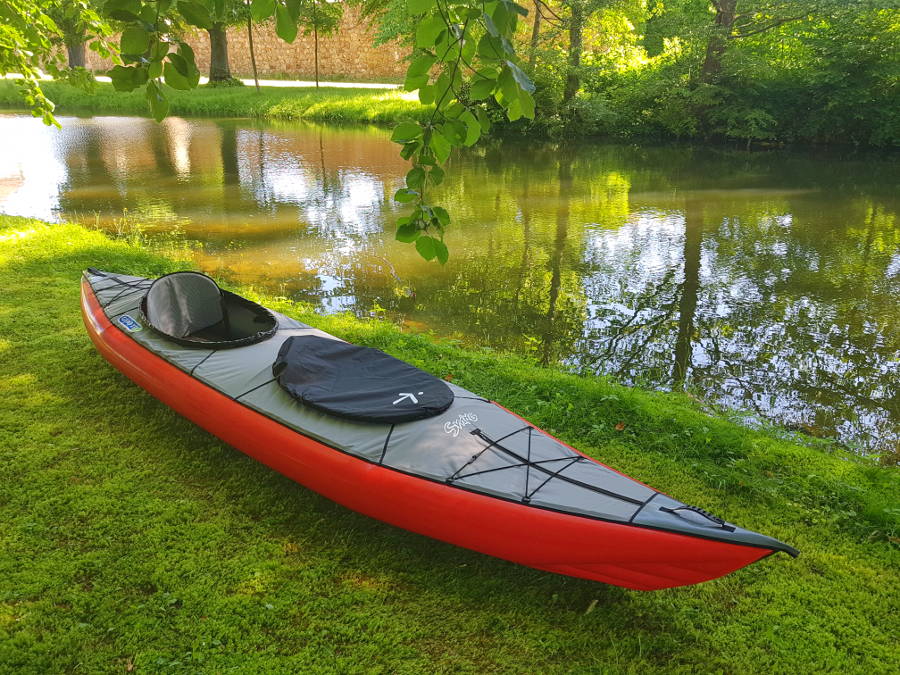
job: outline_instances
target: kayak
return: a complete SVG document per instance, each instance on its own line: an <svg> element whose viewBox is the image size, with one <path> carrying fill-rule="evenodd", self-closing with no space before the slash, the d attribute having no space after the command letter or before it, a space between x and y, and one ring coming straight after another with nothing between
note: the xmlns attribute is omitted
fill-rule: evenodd
<svg viewBox="0 0 900 675"><path fill-rule="evenodd" d="M685 504L583 454L496 403L375 349L354 345L219 288L210 278L196 272L180 272L153 279L88 269L81 279L83 321L96 348L112 365L153 396L225 442L306 487L353 510L404 529L536 569L645 591L698 583L723 576L779 551L795 557L799 552L776 539L738 527L698 507Z"/></svg>

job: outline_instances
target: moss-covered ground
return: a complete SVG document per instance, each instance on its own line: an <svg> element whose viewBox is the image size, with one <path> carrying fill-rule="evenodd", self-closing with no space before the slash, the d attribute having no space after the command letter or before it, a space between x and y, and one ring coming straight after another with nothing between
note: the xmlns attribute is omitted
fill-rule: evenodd
<svg viewBox="0 0 900 675"><path fill-rule="evenodd" d="M381 89L264 87L258 94L253 87L237 87L213 88L203 86L191 91L170 90L170 115L220 117L254 117L274 119L344 122L393 123L402 119L423 117L431 111L403 91ZM115 91L110 84L98 83L92 93L62 82L48 82L41 85L45 93L55 104L57 114L88 113L102 115L131 115L150 116L143 90L124 93ZM0 108L25 108L14 81L0 81Z"/></svg>
<svg viewBox="0 0 900 675"><path fill-rule="evenodd" d="M349 340L376 346L500 402L600 459L662 490L800 548L798 560L779 554L727 577L693 587L645 593L539 572L411 534L355 514L306 490L215 439L159 403L112 369L94 350L80 321L78 280L87 265L150 276L174 269L178 263L82 228L0 216L0 672L392 672L726 672L897 672L900 661L897 632L900 609L898 470L831 449L802 446L704 414L690 398L621 387L603 379L575 377L514 358L462 349L376 321L314 316L306 309L272 297L261 300Z"/></svg>

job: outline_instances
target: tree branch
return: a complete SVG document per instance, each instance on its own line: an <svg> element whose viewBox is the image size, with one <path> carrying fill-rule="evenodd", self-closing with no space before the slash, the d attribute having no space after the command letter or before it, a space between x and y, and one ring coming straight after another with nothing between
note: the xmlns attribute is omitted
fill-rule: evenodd
<svg viewBox="0 0 900 675"><path fill-rule="evenodd" d="M805 14L779 19L770 23L748 31L737 33L733 33L727 36L730 39L739 39L762 33L787 23L803 19L806 15Z"/></svg>

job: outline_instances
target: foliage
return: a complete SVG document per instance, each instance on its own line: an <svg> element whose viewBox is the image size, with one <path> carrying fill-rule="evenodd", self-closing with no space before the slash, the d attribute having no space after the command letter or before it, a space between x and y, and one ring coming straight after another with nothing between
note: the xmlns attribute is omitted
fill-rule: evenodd
<svg viewBox="0 0 900 675"><path fill-rule="evenodd" d="M511 0L498 0L485 4L471 0L408 0L409 14L419 17L415 35L416 52L408 68L404 87L417 92L421 103L435 106L428 122L407 121L395 128L391 140L402 145L401 156L411 161L412 167L406 177L406 186L395 193L395 201L414 204L412 213L397 220L397 240L415 243L417 251L427 260L435 259L444 264L450 255L444 241L444 232L450 221L448 210L428 202L428 187L439 185L444 179L444 165L454 148L474 145L492 124L481 101L490 100L501 108L510 122L523 118L533 119L535 112L534 85L519 65L512 42L519 16L527 14L525 9Z"/></svg>
<svg viewBox="0 0 900 675"><path fill-rule="evenodd" d="M537 83L552 82L553 86L538 92L540 130L557 134L597 134L624 137L734 139L746 142L805 142L887 146L900 145L900 62L900 15L888 0L776 2L749 0L717 0L709 3L690 0L651 3L639 11L613 7L591 16L585 27L590 34L580 68L582 87L573 106L563 105L560 81L567 69L556 49L544 48L534 76ZM723 10L731 7L735 14L723 17Z"/></svg>
<svg viewBox="0 0 900 675"><path fill-rule="evenodd" d="M0 0L0 77L12 73L22 76L17 82L22 97L36 117L41 117L46 124L56 124L53 114L53 104L42 92L40 82L44 71L57 76L64 70L64 56L53 47L65 38L63 31L52 18L54 14L65 17L67 21L85 31L89 31L97 38L91 44L91 48L105 56L110 54L105 38L110 31L108 26L85 0Z"/></svg>
<svg viewBox="0 0 900 675"><path fill-rule="evenodd" d="M345 339L379 348L500 402L596 457L667 492L800 547L800 559L775 556L720 580L687 588L645 594L540 572L430 540L355 514L295 484L216 440L118 375L89 344L78 313L78 275L88 265L153 276L182 266L80 228L0 217L0 527L0 670L25 674L68 671L275 672L322 670L393 672L691 672L889 672L900 655L893 636L898 588L897 513L898 472L852 456L806 448L705 415L687 397L625 388L601 378L568 376L515 358L471 351L401 332L385 322L316 316L303 307L269 297L257 299Z"/></svg>

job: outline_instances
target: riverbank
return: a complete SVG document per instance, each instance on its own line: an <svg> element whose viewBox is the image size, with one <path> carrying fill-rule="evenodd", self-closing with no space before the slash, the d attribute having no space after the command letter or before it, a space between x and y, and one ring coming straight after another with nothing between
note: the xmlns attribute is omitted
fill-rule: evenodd
<svg viewBox="0 0 900 675"><path fill-rule="evenodd" d="M406 92L395 90L381 90L369 88L323 87L262 87L259 93L252 87L209 88L204 86L190 91L171 91L170 115L218 117L254 117L272 119L391 124L403 119L420 117L431 111ZM98 83L91 93L65 83L46 82L41 85L47 97L55 103L57 114L132 115L149 116L147 105L142 89L126 93L115 91L109 83ZM13 81L0 81L0 108L21 109L26 108Z"/></svg>
<svg viewBox="0 0 900 675"><path fill-rule="evenodd" d="M799 547L800 559L775 556L720 580L689 588L642 593L541 573L426 539L365 518L315 495L224 445L151 398L113 370L94 350L82 327L78 309L78 274L88 265L152 276L179 268L179 263L83 228L0 216L0 520L0 669L19 672L137 670L329 670L511 672L781 671L887 672L900 655L892 634L900 588L898 471L851 455L805 447L704 414L690 398L618 386L600 378L578 378L512 357L468 350L404 332L385 322L314 316L306 307L271 298L257 299L351 341L380 348L496 400L609 464L680 498Z"/></svg>

